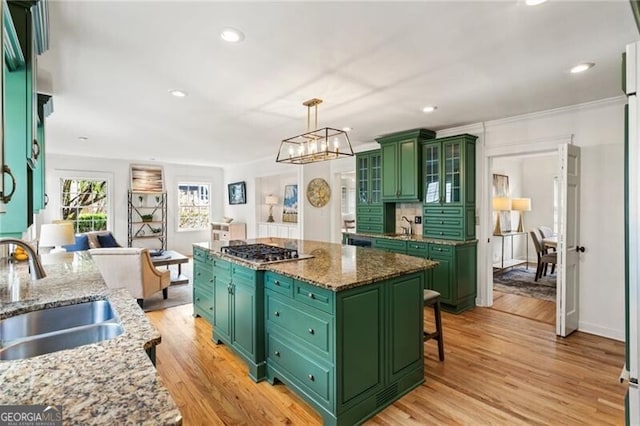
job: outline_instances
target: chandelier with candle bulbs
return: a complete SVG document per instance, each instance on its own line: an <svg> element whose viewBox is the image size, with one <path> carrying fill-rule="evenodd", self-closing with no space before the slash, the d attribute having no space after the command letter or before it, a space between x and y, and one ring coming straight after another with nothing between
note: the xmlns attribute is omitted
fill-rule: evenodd
<svg viewBox="0 0 640 426"><path fill-rule="evenodd" d="M299 135L282 140L277 157L276 162L296 164L305 164L353 156L354 153L347 134L345 131L328 127L318 128L318 106L323 100L314 98L302 103L307 107L307 132ZM315 122L313 131L311 128L311 109L314 108Z"/></svg>

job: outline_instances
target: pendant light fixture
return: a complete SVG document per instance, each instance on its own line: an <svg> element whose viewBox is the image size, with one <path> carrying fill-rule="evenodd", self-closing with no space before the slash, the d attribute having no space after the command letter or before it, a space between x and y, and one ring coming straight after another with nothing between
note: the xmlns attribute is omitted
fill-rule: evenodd
<svg viewBox="0 0 640 426"><path fill-rule="evenodd" d="M296 164L305 164L353 156L355 156L347 134L344 130L327 127L322 128L318 128L318 106L323 100L314 98L302 103L307 107L307 132L293 137L282 140L277 157L276 162ZM314 130L311 129L311 109L314 108L315 121L314 124Z"/></svg>

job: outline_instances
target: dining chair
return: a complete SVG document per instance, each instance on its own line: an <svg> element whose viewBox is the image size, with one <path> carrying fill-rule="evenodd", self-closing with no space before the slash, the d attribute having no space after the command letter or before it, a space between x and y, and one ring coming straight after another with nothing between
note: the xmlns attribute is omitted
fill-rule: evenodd
<svg viewBox="0 0 640 426"><path fill-rule="evenodd" d="M542 245L542 238L540 235L538 230L531 230L530 235L534 245L537 255L537 264L536 275L534 281L536 281L544 275L546 276L548 265L551 264L552 266L551 273L553 274L555 270L555 266L557 262L557 252L548 253L546 248Z"/></svg>

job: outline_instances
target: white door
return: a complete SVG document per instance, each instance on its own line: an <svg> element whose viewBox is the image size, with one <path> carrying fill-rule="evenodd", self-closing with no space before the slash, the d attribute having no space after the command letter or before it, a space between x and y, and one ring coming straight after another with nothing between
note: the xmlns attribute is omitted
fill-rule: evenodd
<svg viewBox="0 0 640 426"><path fill-rule="evenodd" d="M585 249L579 245L580 163L580 148L574 145L564 144L559 146L560 168L559 172L559 194L558 213L559 217L558 256L557 300L556 307L557 313L556 334L563 337L567 336L578 328L579 266L579 253Z"/></svg>

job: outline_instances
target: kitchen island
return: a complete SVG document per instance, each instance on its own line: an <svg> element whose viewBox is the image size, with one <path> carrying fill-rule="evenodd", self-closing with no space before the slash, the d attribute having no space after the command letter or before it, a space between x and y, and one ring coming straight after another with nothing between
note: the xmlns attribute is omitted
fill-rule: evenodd
<svg viewBox="0 0 640 426"><path fill-rule="evenodd" d="M202 316L213 323L213 340L229 345L249 366L249 374L256 382L266 378L270 383L282 381L322 414L325 425L357 424L369 418L424 382L423 341L423 293L426 271L437 266L437 262L383 251L323 242L264 238L245 242L230 242L237 245L259 243L296 250L301 256L310 255L307 259L269 263L257 263L233 257L220 252L225 243L215 242L194 244L194 314Z"/></svg>
<svg viewBox="0 0 640 426"><path fill-rule="evenodd" d="M112 339L25 359L0 361L0 405L62 405L62 424L151 424L178 425L182 423L182 416L166 388L162 384L147 352L152 356L160 339L159 333L148 321L145 315L125 289L108 289L87 251L45 257L44 266L48 277L35 281L30 280L23 265L4 271L0 277L0 320L31 311L106 299L111 305L124 329L122 334Z"/></svg>

